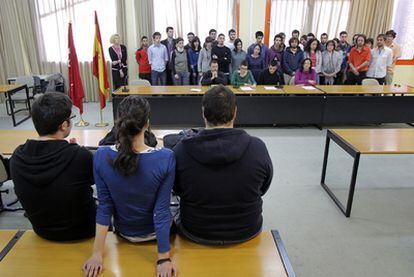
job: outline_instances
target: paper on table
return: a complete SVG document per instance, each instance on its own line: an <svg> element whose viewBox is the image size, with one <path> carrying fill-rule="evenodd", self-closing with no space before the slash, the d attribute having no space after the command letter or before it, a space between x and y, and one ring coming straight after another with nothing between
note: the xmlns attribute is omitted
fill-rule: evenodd
<svg viewBox="0 0 414 277"><path fill-rule="evenodd" d="M312 86L302 86L303 89L308 90L315 90L316 88Z"/></svg>
<svg viewBox="0 0 414 277"><path fill-rule="evenodd" d="M240 90L245 91L253 91L254 89L250 87L246 86L242 86L241 85Z"/></svg>
<svg viewBox="0 0 414 277"><path fill-rule="evenodd" d="M200 92L203 90L196 88L191 88L190 91L193 92Z"/></svg>
<svg viewBox="0 0 414 277"><path fill-rule="evenodd" d="M267 90L279 90L279 88L271 86L264 86L264 89Z"/></svg>

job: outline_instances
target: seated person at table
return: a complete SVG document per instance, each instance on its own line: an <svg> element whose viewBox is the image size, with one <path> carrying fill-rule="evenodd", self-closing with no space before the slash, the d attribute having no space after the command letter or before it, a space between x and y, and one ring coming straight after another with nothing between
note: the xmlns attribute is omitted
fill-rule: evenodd
<svg viewBox="0 0 414 277"><path fill-rule="evenodd" d="M295 78L295 85L315 85L316 83L316 72L312 67L312 63L311 59L307 58L302 61L300 68L296 71Z"/></svg>
<svg viewBox="0 0 414 277"><path fill-rule="evenodd" d="M14 183L15 192L25 211L35 233L41 237L49 240L60 241L75 240L93 237L95 230L96 205L92 195L93 191L91 187L94 183L93 176L93 154L83 147L79 146L73 138L69 142L64 139L69 136L72 126L72 118L71 113L72 103L68 96L61 93L52 92L40 96L33 104L31 113L34 126L40 137L28 140L14 151L10 162L11 176Z"/></svg>
<svg viewBox="0 0 414 277"><path fill-rule="evenodd" d="M221 85L209 89L202 98L202 110L206 128L193 137L183 139L174 148L177 163L174 190L180 197L180 214L176 219L178 233L197 243L217 245L247 241L258 235L261 231L263 219L262 214L262 197L269 188L273 174L273 169L271 160L265 144L258 138L251 136L243 130L233 128L237 112L236 97L230 89Z"/></svg>
<svg viewBox="0 0 414 277"><path fill-rule="evenodd" d="M219 71L219 68L217 60L212 60L210 64L210 70L204 73L202 77L201 84L204 85L215 85L219 84L226 85L227 83L227 78L224 74L223 72Z"/></svg>
<svg viewBox="0 0 414 277"><path fill-rule="evenodd" d="M170 246L169 241L171 221L170 206L170 196L175 174L175 159L172 151L165 148L158 149L147 146L144 142L144 132L149 126L150 107L148 102L143 96L127 96L119 105L118 112L118 118L115 123L117 132L117 145L102 147L95 153L93 169L98 195L98 205L96 219L96 232L93 253L83 267L86 276L95 276L102 270L106 236L113 217L113 224L117 234L127 240L134 243L148 241L157 240L158 251L157 276L170 276L175 269L170 259Z"/></svg>
<svg viewBox="0 0 414 277"><path fill-rule="evenodd" d="M236 87L244 86L245 85L249 86L253 86L257 84L250 70L248 70L248 65L247 61L243 61L240 65L239 70L234 71L231 78L231 84Z"/></svg>
<svg viewBox="0 0 414 277"><path fill-rule="evenodd" d="M284 85L284 80L281 76L278 70L278 63L276 60L272 60L269 65L267 69L263 70L260 74L258 80L258 84L261 85Z"/></svg>

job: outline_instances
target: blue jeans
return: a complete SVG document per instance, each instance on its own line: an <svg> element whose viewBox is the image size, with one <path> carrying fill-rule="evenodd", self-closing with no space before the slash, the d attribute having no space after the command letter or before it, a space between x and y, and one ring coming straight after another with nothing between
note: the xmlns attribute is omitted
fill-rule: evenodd
<svg viewBox="0 0 414 277"><path fill-rule="evenodd" d="M160 83L159 85L163 86L167 85L166 84L167 75L165 70L161 72L156 71L152 70L151 73L152 86L153 85L158 85L158 81L159 79Z"/></svg>
<svg viewBox="0 0 414 277"><path fill-rule="evenodd" d="M189 85L189 81L190 73L188 72L176 72L176 75L180 76L178 77L180 78L176 79L174 74L172 74L173 82L174 80L174 85Z"/></svg>

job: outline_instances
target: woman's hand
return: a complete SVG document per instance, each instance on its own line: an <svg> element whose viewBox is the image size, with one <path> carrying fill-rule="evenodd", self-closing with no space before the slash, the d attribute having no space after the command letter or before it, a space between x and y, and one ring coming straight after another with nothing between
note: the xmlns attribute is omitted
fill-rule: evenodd
<svg viewBox="0 0 414 277"><path fill-rule="evenodd" d="M102 255L98 254L93 254L85 263L83 266L83 272L85 277L95 277L102 273L103 269L103 259Z"/></svg>
<svg viewBox="0 0 414 277"><path fill-rule="evenodd" d="M124 78L125 75L124 74L122 70L120 70L120 77L123 78Z"/></svg>
<svg viewBox="0 0 414 277"><path fill-rule="evenodd" d="M177 81L179 79L179 75L177 74L175 74L174 77Z"/></svg>
<svg viewBox="0 0 414 277"><path fill-rule="evenodd" d="M157 277L173 277L177 276L177 270L175 264L172 262L168 261L156 266L157 267Z"/></svg>

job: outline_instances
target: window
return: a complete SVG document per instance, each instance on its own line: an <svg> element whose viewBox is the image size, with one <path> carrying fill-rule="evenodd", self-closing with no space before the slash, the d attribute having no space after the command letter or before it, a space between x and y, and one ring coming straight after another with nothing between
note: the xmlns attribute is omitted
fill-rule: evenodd
<svg viewBox="0 0 414 277"><path fill-rule="evenodd" d="M188 32L192 32L199 36L202 43L208 35L209 30L213 28L217 30L217 34L221 33L225 34L227 39L228 30L235 29L235 14L234 10L235 0L171 0L167 1L163 0L154 0L155 30L160 32L164 38L166 36L165 31L167 26L172 26L175 30L176 35L180 36L185 38Z"/></svg>
<svg viewBox="0 0 414 277"><path fill-rule="evenodd" d="M46 54L47 61L54 62L66 62L68 55L68 23L71 18L76 51L79 61L92 61L93 57L93 44L95 32L94 11L97 11L102 41L104 49L108 49L110 45L109 40L110 36L116 32L116 9L115 0L105 0L105 5L102 5L102 1L96 0L37 0L40 23Z"/></svg>
<svg viewBox="0 0 414 277"><path fill-rule="evenodd" d="M303 34L310 32L314 33L319 38L321 34L326 32L331 39L338 36L339 32L346 29L347 21L350 8L350 0L272 0L271 4L270 29L270 42L277 33L284 32L289 40L292 30L297 29Z"/></svg>
<svg viewBox="0 0 414 277"><path fill-rule="evenodd" d="M401 50L402 54L401 59L409 60L414 59L414 1L410 0L395 0L394 7L392 29L397 33L396 42L401 46Z"/></svg>

